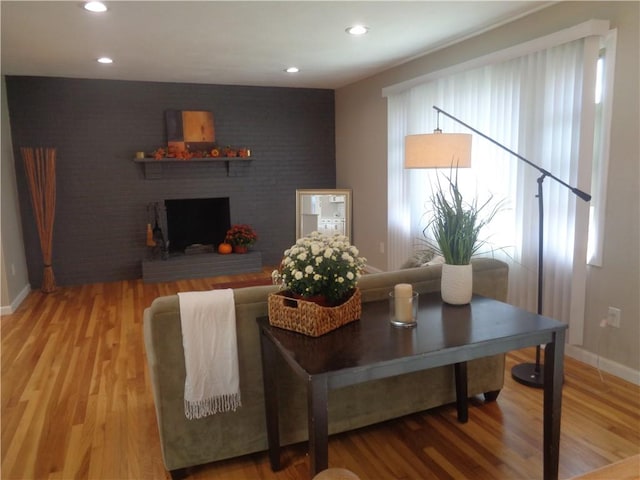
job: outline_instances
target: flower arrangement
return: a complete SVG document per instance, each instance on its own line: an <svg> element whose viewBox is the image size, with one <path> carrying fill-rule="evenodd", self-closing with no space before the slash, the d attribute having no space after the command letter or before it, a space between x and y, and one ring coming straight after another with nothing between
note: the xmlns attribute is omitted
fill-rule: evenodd
<svg viewBox="0 0 640 480"><path fill-rule="evenodd" d="M308 236L298 239L295 245L285 251L279 270L273 270L272 277L275 283L280 283L291 292L305 298L320 295L325 297L328 305L335 306L346 300L351 292L356 286L366 262L365 257L360 257L358 249L350 244L346 236L338 234L331 236L312 231Z"/></svg>
<svg viewBox="0 0 640 480"><path fill-rule="evenodd" d="M258 237L257 235L251 226L244 224L236 224L231 227L226 233L225 239L225 243L227 243L236 246L250 246L254 244Z"/></svg>

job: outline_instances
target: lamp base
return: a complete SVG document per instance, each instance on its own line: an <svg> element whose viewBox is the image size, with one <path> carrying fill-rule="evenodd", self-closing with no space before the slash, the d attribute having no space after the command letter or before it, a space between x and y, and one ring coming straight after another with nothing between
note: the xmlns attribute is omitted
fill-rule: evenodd
<svg viewBox="0 0 640 480"><path fill-rule="evenodd" d="M513 379L520 383L531 387L540 388L544 388L544 372L543 365L537 365L533 363L525 363L514 366L511 371Z"/></svg>

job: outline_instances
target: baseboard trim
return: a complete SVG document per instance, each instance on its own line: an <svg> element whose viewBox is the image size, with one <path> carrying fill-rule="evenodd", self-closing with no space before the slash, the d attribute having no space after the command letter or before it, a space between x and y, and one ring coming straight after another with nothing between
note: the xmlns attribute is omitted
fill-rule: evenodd
<svg viewBox="0 0 640 480"><path fill-rule="evenodd" d="M636 385L640 385L640 371L639 371L618 363L606 358L600 357L596 354L585 350L577 346L571 345L565 345L565 353L570 357L599 369L610 374L632 383Z"/></svg>
<svg viewBox="0 0 640 480"><path fill-rule="evenodd" d="M28 283L10 304L12 305L4 306L0 306L0 315L9 315L14 313L23 301L31 291L31 287Z"/></svg>

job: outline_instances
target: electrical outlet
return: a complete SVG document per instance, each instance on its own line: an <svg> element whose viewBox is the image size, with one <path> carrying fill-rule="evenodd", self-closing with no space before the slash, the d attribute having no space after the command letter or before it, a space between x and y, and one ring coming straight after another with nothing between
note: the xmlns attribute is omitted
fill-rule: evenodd
<svg viewBox="0 0 640 480"><path fill-rule="evenodd" d="M621 309L614 307L609 306L608 311L607 324L612 327L616 328L620 328Z"/></svg>

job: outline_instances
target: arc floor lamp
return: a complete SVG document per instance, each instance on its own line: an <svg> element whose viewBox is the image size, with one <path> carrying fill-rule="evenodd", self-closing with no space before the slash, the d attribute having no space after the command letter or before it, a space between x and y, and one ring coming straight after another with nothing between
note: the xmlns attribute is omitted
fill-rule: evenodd
<svg viewBox="0 0 640 480"><path fill-rule="evenodd" d="M469 167L471 155L471 134L443 134L439 127L439 115L442 114L501 148L538 171L540 175L537 180L537 193L539 216L538 247L537 313L542 315L543 287L543 262L544 220L543 183L547 177L552 179L569 189L572 193L587 202L591 200L591 195L571 186L546 170L535 164L499 142L438 107L433 106L438 115L438 127L433 134L410 135L405 138L405 168L429 168L450 167L452 158L459 159L458 167ZM514 366L511 372L514 379L520 383L528 386L540 388L544 387L544 377L540 359L541 347L537 346L535 363L525 363Z"/></svg>

